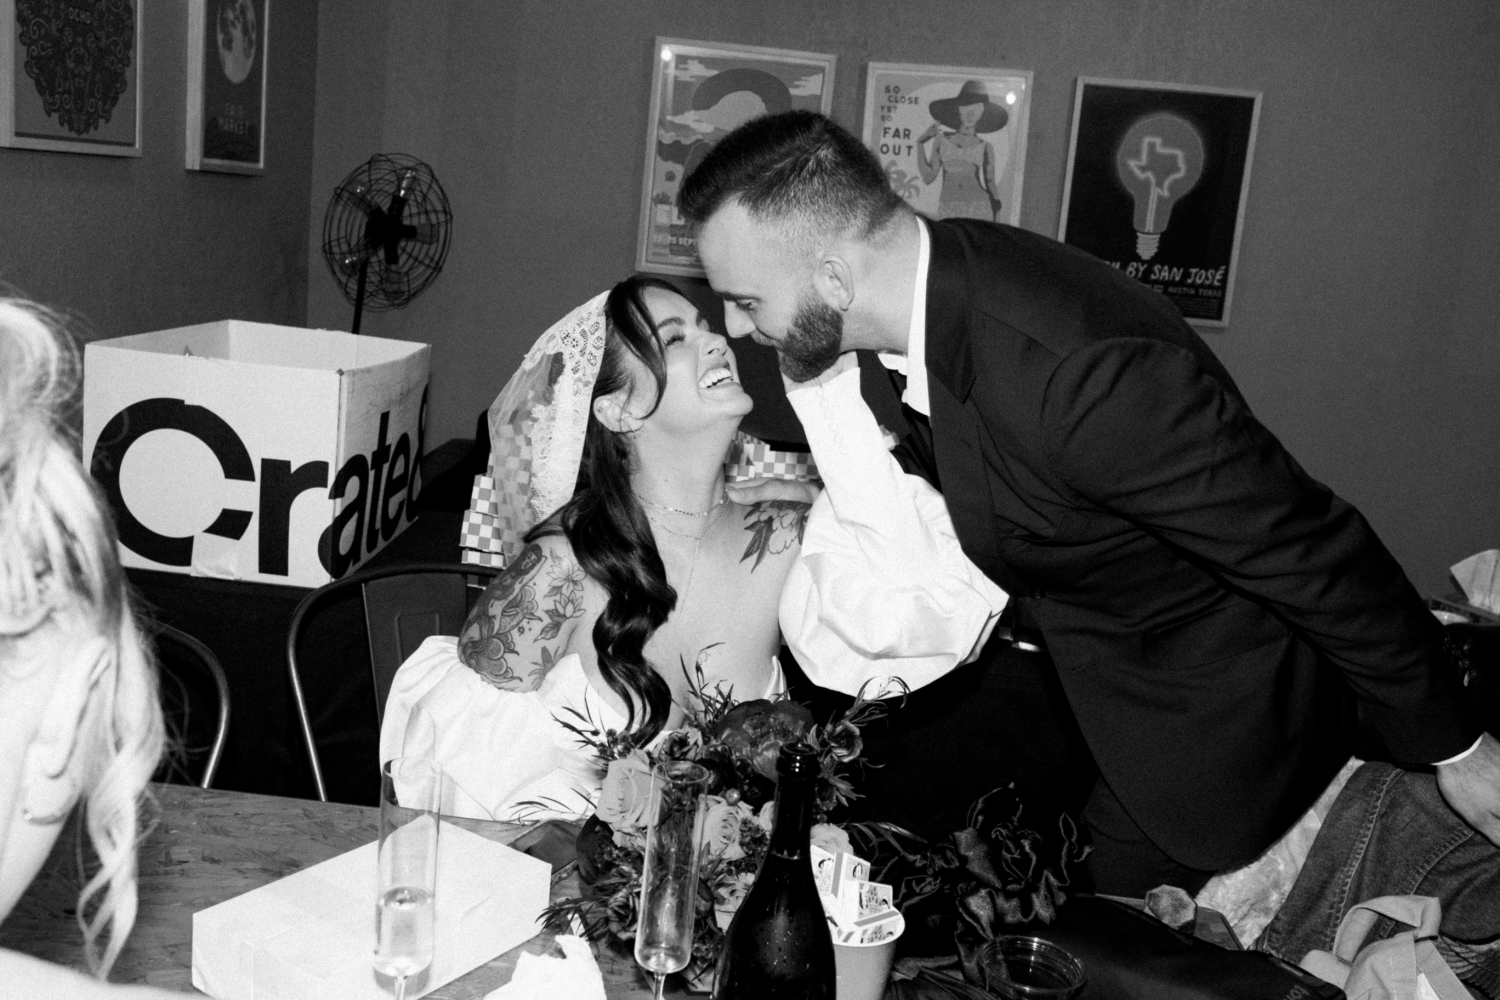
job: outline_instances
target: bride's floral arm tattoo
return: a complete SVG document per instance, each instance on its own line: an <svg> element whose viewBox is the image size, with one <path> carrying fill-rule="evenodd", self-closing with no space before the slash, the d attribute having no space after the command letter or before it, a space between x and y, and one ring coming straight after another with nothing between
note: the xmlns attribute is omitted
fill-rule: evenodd
<svg viewBox="0 0 1500 1000"><path fill-rule="evenodd" d="M573 559L531 544L491 583L470 614L458 646L462 660L492 686L505 690L534 690L560 657L567 642L549 648L542 644L558 639L567 623L584 615L584 574Z"/></svg>
<svg viewBox="0 0 1500 1000"><path fill-rule="evenodd" d="M745 516L744 530L750 533L751 537L741 557L741 563L753 558L752 573L766 556L778 554L802 542L809 504L800 501L782 500L760 501L750 507Z"/></svg>

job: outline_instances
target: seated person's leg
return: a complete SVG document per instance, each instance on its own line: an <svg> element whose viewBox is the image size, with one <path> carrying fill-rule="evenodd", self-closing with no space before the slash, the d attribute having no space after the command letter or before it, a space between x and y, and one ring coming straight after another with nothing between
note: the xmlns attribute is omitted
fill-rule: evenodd
<svg viewBox="0 0 1500 1000"><path fill-rule="evenodd" d="M1460 978L1495 996L1500 996L1500 850L1456 815L1442 799L1432 774L1405 771L1383 763L1366 763L1354 773L1325 821L1288 899L1256 945L1295 964L1312 949L1331 950L1340 921L1352 906L1369 899L1389 895L1422 895L1438 898L1444 911L1438 948ZM1365 941L1380 940L1404 928L1382 918Z"/></svg>

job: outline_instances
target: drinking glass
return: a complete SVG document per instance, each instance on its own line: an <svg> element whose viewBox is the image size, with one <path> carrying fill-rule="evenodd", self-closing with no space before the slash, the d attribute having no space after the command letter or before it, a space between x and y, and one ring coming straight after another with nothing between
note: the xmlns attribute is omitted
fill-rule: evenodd
<svg viewBox="0 0 1500 1000"><path fill-rule="evenodd" d="M395 1000L404 1000L408 980L424 972L432 962L434 946L434 909L438 843L438 826L443 770L434 760L403 756L382 764L377 874L375 970L394 979Z"/></svg>
<svg viewBox="0 0 1500 1000"><path fill-rule="evenodd" d="M634 955L639 965L655 975L655 998L661 1000L666 974L684 970L691 961L703 818L709 777L705 767L690 762L671 761L654 766L646 817L648 822Z"/></svg>
<svg viewBox="0 0 1500 1000"><path fill-rule="evenodd" d="M995 938L980 951L979 962L990 995L1005 1000L1072 1000L1082 992L1086 979L1083 966L1075 957L1059 946L1033 936L1008 935Z"/></svg>

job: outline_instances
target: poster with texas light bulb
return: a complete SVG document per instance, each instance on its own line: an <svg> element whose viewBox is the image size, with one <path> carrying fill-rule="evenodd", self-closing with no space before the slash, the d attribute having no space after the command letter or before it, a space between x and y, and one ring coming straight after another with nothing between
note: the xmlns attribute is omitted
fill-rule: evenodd
<svg viewBox="0 0 1500 1000"><path fill-rule="evenodd" d="M1261 96L1258 92L1172 84L1079 78L1077 88L1058 240L1080 248L1167 296L1189 322L1206 327L1227 327Z"/></svg>

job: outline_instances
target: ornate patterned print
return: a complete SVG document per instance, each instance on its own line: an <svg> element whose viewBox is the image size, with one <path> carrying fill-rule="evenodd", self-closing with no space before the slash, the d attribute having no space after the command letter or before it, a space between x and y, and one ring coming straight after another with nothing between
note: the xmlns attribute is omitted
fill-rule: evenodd
<svg viewBox="0 0 1500 1000"><path fill-rule="evenodd" d="M80 136L96 130L108 122L126 88L135 47L135 12L132 0L15 0L18 41L25 51L24 69L34 84L48 116L55 116L59 125Z"/></svg>
<svg viewBox="0 0 1500 1000"><path fill-rule="evenodd" d="M802 542L809 504L799 501L773 500L755 503L746 514L744 530L751 533L751 538L741 557L741 562L754 558L753 570L759 566L765 556L778 554Z"/></svg>
<svg viewBox="0 0 1500 1000"><path fill-rule="evenodd" d="M537 644L558 638L566 622L584 616L584 573L574 561L545 553L539 545L529 544L513 564L491 584L471 613L458 646L463 661L491 685L504 690L533 690L558 660L561 650L550 650ZM539 602L537 595L538 578L545 563L551 566L550 584ZM539 658L528 666L523 664L522 639L527 653L534 651Z"/></svg>

